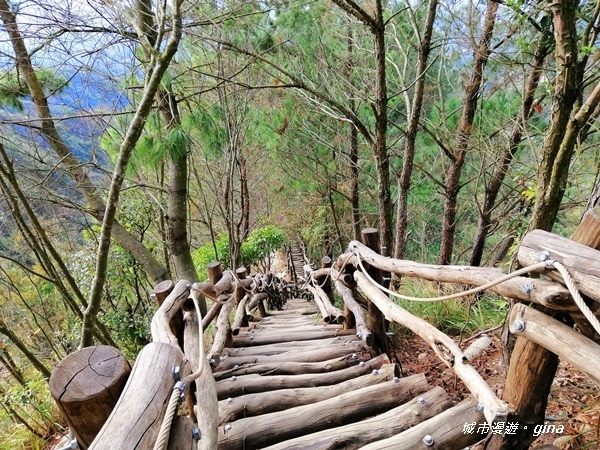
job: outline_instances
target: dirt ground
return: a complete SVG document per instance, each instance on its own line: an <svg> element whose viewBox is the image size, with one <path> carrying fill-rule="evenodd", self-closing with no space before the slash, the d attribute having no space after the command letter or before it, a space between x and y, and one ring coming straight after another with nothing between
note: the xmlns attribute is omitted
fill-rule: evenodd
<svg viewBox="0 0 600 450"><path fill-rule="evenodd" d="M533 449L549 444L553 444L562 450L593 449L600 449L600 428L599 424L600 408L600 387L586 375L579 372L567 363L561 362L554 381L546 413L547 423L555 425L555 430L560 425L564 426L564 433L541 434L531 447ZM410 375L424 372L432 385L442 386L457 403L469 395L468 390L446 365L441 362L428 344L418 337L408 336L397 338L395 344L397 357L405 374ZM475 367L496 393L501 398L506 376L502 363L501 339L498 332L489 335L493 343L472 362ZM468 346L469 342L460 348Z"/></svg>

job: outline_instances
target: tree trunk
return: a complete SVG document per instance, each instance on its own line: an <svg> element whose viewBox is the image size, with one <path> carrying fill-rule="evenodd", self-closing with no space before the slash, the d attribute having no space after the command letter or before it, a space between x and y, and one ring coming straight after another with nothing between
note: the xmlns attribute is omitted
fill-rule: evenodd
<svg viewBox="0 0 600 450"><path fill-rule="evenodd" d="M558 212L566 184L570 161L574 148L575 142L567 144L565 138L573 110L581 94L580 85L582 78L582 74L577 63L578 54L576 20L578 2L570 0L556 1L550 5L553 15L555 43L555 55L557 72L554 84L554 94L552 110L552 119L541 150L541 160L538 167L536 199L529 230L539 228L547 231L551 231Z"/></svg>
<svg viewBox="0 0 600 450"><path fill-rule="evenodd" d="M23 38L18 28L15 16L5 0L0 0L0 13L6 30L9 35L16 57L16 64L27 85L34 106L40 122L40 131L59 158L66 171L75 182L78 190L84 195L89 206L88 210L95 219L102 222L106 208L106 205L98 193L97 187L90 179L83 166L72 153L60 135L57 129L41 84L37 76ZM144 246L115 220L112 235L116 242L132 254L155 284L169 277L164 268Z"/></svg>
<svg viewBox="0 0 600 450"><path fill-rule="evenodd" d="M408 226L408 195L410 187L415 152L416 140L422 109L428 59L431 48L431 41L433 33L433 27L437 10L438 0L430 0L428 4L423 36L419 46L416 80L408 124L405 134L404 151L402 169L397 178L398 195L396 231L394 251L394 257L398 259L402 258L405 252Z"/></svg>
<svg viewBox="0 0 600 450"><path fill-rule="evenodd" d="M373 147L377 169L378 201L380 237L380 251L385 256L390 255L393 238L392 223L392 205L390 187L390 173L387 146L388 105L386 75L385 20L384 22L382 0L376 0L374 20L371 29L373 34L375 61L375 102L374 106L375 124L375 139Z"/></svg>
<svg viewBox="0 0 600 450"><path fill-rule="evenodd" d="M159 88L161 80L178 48L182 33L182 21L178 2L177 6L172 13L173 28L169 39L154 66L147 68L150 74L141 100L124 138L119 148L119 155L114 170L101 230L100 242L98 247L96 269L90 295L90 300L84 314L81 348L92 345L92 338L95 320L100 308L103 290L107 274L108 253L121 190L125 177L127 166L133 150L143 130L154 101L155 95Z"/></svg>
<svg viewBox="0 0 600 450"><path fill-rule="evenodd" d="M491 52L490 45L495 25L496 15L499 3L491 0L487 5L485 20L483 27L481 40L475 50L475 58L473 71L465 92L466 99L463 108L458 130L456 146L449 156L450 160L450 166L446 174L446 180L444 192L445 197L442 223L441 246L438 263L442 265L451 263L455 239L458 201L458 196L460 189L460 177L469 145L469 140L472 133L473 123L481 88L484 70Z"/></svg>
<svg viewBox="0 0 600 450"><path fill-rule="evenodd" d="M518 115L507 146L500 158L499 164L495 164L491 178L485 190L478 220L477 229L468 265L475 266L480 266L482 259L486 240L492 226L491 216L496 204L497 198L509 168L519 148L524 128L531 115L534 98L542 73L546 58L550 51L553 42L551 31L546 31L540 37L532 63L532 69L527 80L524 92L522 105Z"/></svg>

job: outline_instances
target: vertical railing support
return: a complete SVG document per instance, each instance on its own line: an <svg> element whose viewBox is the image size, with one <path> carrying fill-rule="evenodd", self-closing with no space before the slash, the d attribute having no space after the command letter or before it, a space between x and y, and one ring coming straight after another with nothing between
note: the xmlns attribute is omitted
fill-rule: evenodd
<svg viewBox="0 0 600 450"><path fill-rule="evenodd" d="M541 346L520 336L516 340L510 361L503 398L516 413L508 417L512 423L519 423L519 429L513 434L493 434L485 446L485 450L525 450L538 438L532 434L536 425L543 424L549 395L558 364L558 356ZM589 211L570 239L576 242L600 250L600 208Z"/></svg>
<svg viewBox="0 0 600 450"><path fill-rule="evenodd" d="M383 313L377 308L373 302L368 301L369 321L371 330L375 338L375 346L381 350L381 352L386 354L391 358L390 348L386 332L386 322ZM366 228L361 231L361 236L363 244L380 254L380 242L378 229L370 228ZM370 276L378 283L382 285L382 275L380 270L370 266L367 270Z"/></svg>

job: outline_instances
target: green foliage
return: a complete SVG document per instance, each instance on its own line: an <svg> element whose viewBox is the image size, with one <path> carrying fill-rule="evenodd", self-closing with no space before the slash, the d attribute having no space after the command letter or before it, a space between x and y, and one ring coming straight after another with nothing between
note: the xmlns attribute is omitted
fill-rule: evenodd
<svg viewBox="0 0 600 450"><path fill-rule="evenodd" d="M283 231L279 228L273 225L269 225L264 227L253 230L248 236L245 242L242 243L241 249L242 265L249 266L255 264L268 257L273 252L283 246L285 239Z"/></svg>
<svg viewBox="0 0 600 450"><path fill-rule="evenodd" d="M219 105L215 105L207 109L200 107L195 109L184 116L182 120L182 124L183 128L196 136L202 145L202 151L207 159L212 160L222 156L227 142L227 134L223 125L224 118L222 109Z"/></svg>
<svg viewBox="0 0 600 450"><path fill-rule="evenodd" d="M448 335L466 338L479 331L491 328L500 324L504 321L508 306L506 301L492 295L485 294L480 298L469 297L468 301L462 298L440 302L420 302L395 299L397 303L409 312L424 319ZM439 292L431 283L414 279L403 280L402 293L410 296L430 298L448 294Z"/></svg>
<svg viewBox="0 0 600 450"><path fill-rule="evenodd" d="M164 130L157 115L151 114L146 125L145 132L138 141L131 157L128 169L129 175L140 169L153 169L167 159L177 159L188 152L191 144L191 139L184 127L174 127L167 131ZM120 146L128 124L122 120L118 120L112 128L108 128L100 138L100 147L107 152L113 161L117 159Z"/></svg>
<svg viewBox="0 0 600 450"><path fill-rule="evenodd" d="M31 377L26 386L14 385L0 393L0 402L7 408L12 409L35 431L35 435L23 423L15 423L5 408L0 408L0 450L14 450L18 449L29 450L35 450L45 448L46 442L41 436L48 437L57 432L61 421L61 417L48 389L47 381L36 375Z"/></svg>
<svg viewBox="0 0 600 450"><path fill-rule="evenodd" d="M220 233L214 241L205 244L192 252L192 258L200 279L208 280L207 265L215 260L219 262L225 267L230 267L229 248L228 237L227 233Z"/></svg>
<svg viewBox="0 0 600 450"><path fill-rule="evenodd" d="M242 264L248 267L258 264L264 259L269 257L272 252L282 247L285 241L285 236L283 231L279 228L273 225L269 225L264 227L258 228L251 232L241 246L241 258ZM217 236L214 242L210 242L200 247L191 254L197 271L201 279L207 279L208 277L206 269L207 265L214 261L219 261L224 267L229 268L230 264L228 234L222 233Z"/></svg>
<svg viewBox="0 0 600 450"><path fill-rule="evenodd" d="M24 107L22 101L26 98L30 96L30 92L26 83L22 78L13 71L0 74L0 107L4 106L15 109L21 112ZM48 69L39 69L36 74L46 95L50 95L55 93L59 93L65 88L67 81L63 76L59 75Z"/></svg>

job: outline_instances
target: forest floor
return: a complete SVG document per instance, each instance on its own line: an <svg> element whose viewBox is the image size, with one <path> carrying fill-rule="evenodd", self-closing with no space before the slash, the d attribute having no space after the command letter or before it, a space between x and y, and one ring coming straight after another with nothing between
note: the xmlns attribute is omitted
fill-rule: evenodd
<svg viewBox="0 0 600 450"><path fill-rule="evenodd" d="M532 444L531 449L539 448L544 445L553 444L562 450L600 449L600 387L589 377L576 370L567 363L561 362L553 384L546 413L547 423L555 425L556 430L561 424L565 430L561 433L544 433ZM418 336L396 337L396 355L402 366L403 372L407 375L424 373L432 385L442 386L455 402L459 402L469 396L469 391L447 366L441 362L429 345ZM493 343L471 362L500 398L506 377L506 373L502 363L502 345L499 332L489 335ZM472 450L480 449L480 446L473 446Z"/></svg>

